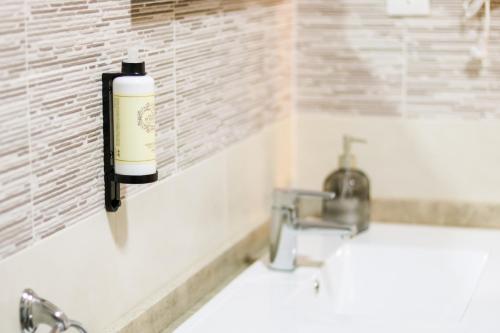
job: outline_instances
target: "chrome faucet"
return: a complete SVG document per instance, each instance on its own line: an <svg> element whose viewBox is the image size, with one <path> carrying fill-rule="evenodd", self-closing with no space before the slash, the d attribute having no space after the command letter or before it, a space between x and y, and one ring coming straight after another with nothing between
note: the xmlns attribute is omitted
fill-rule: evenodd
<svg viewBox="0 0 500 333"><path fill-rule="evenodd" d="M31 289L25 289L21 295L20 306L20 320L22 333L34 333L40 324L44 324L49 326L52 328L51 333L61 333L71 328L75 328L81 333L87 333L83 326L78 322L70 319L56 306L50 302L40 297Z"/></svg>
<svg viewBox="0 0 500 333"><path fill-rule="evenodd" d="M272 214L270 247L270 266L272 269L288 271L294 270L296 266L297 244L297 234L300 230L309 229L317 229L321 230L328 229L338 230L339 237L344 238L348 238L352 237L358 233L357 225L350 225L340 224L333 221L315 218L301 219L299 213L299 199L305 197L313 197L325 200L335 199L335 193L329 192L278 189L274 191Z"/></svg>

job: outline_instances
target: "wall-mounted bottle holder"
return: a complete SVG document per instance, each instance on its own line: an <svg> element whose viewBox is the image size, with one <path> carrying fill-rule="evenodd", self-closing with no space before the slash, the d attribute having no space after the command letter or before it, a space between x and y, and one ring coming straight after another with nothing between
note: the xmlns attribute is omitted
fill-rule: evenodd
<svg viewBox="0 0 500 333"><path fill-rule="evenodd" d="M158 175L157 170L154 174L142 175L121 175L115 173L115 157L113 109L113 80L127 74L121 73L103 73L102 78L103 119L104 158L104 172L105 194L105 207L108 212L116 212L121 205L120 194L120 183L135 184L143 184L157 181Z"/></svg>

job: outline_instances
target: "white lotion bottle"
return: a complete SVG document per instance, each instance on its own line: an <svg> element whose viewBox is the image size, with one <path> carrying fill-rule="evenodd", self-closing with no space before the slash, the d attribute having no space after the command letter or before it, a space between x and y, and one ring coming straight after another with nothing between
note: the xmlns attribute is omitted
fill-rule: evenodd
<svg viewBox="0 0 500 333"><path fill-rule="evenodd" d="M133 48L128 50L128 58L122 62L122 75L113 80L113 109L115 174L125 176L148 176L156 173L155 134L156 130L155 117L155 80L145 72L145 63L139 59L138 50Z"/></svg>

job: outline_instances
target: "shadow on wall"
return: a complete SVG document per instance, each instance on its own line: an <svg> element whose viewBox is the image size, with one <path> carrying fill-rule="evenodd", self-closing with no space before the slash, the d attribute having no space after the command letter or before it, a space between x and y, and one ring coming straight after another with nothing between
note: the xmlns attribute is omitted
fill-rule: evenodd
<svg viewBox="0 0 500 333"><path fill-rule="evenodd" d="M129 224L127 210L127 206L126 202L122 202L122 205L118 211L114 213L107 213L108 225L112 235L115 244L118 248L123 249L125 248L128 240L128 234Z"/></svg>

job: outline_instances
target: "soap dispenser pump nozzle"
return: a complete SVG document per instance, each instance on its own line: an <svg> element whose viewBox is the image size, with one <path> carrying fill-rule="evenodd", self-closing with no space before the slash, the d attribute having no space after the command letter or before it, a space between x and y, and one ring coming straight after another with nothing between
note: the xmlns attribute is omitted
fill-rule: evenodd
<svg viewBox="0 0 500 333"><path fill-rule="evenodd" d="M142 76L146 75L145 66L145 62L140 59L139 52L140 48L136 47L130 47L127 52L127 58L122 61L122 73L126 75L138 76Z"/></svg>
<svg viewBox="0 0 500 333"><path fill-rule="evenodd" d="M124 61L124 62L129 63L139 63L143 61L141 60L140 59L139 52L139 48L137 47L131 47L127 49L127 57Z"/></svg>
<svg viewBox="0 0 500 333"><path fill-rule="evenodd" d="M356 161L355 157L351 152L351 144L356 143L366 143L368 142L364 139L355 137L348 135L344 135L343 138L343 152L339 157L339 168L352 168L356 167Z"/></svg>

